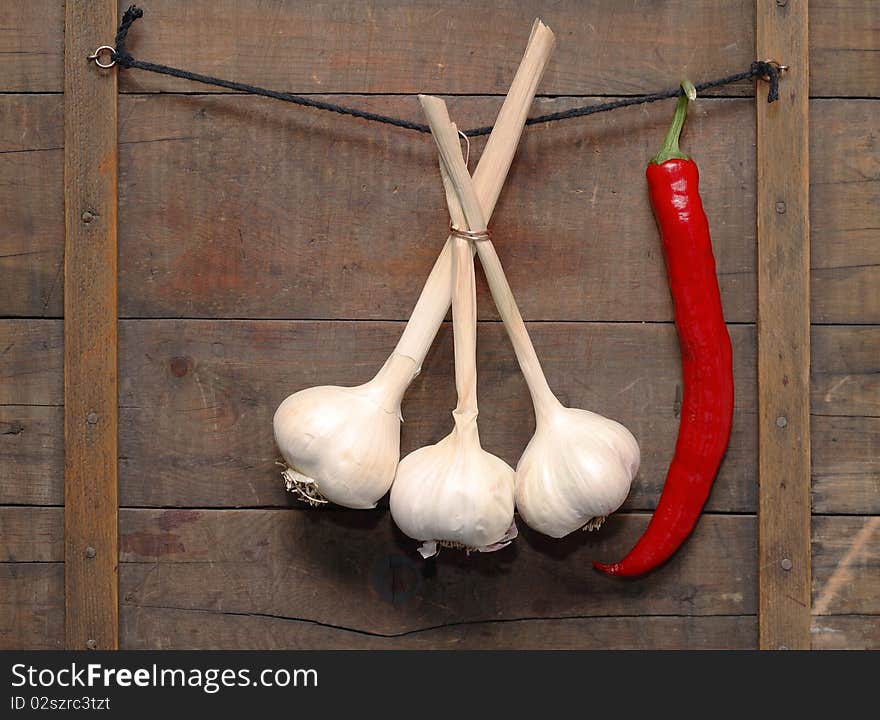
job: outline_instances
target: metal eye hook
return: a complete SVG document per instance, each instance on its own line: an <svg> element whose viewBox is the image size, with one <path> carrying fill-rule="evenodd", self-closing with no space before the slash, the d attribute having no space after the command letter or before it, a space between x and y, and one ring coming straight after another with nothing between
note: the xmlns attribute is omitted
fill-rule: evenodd
<svg viewBox="0 0 880 720"><path fill-rule="evenodd" d="M101 45L90 55L86 58L95 62L98 67L106 69L112 67L116 64L116 60L114 59L115 49L114 47L106 45ZM109 53L110 62L108 63L102 62L102 55L105 53Z"/></svg>
<svg viewBox="0 0 880 720"><path fill-rule="evenodd" d="M465 142L465 166L468 166L470 151L470 142L468 136L462 131L458 129L458 133Z"/></svg>

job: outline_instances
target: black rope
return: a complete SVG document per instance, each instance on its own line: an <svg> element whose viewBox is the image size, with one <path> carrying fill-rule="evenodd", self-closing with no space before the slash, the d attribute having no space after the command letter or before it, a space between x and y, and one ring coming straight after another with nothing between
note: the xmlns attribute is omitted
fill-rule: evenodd
<svg viewBox="0 0 880 720"><path fill-rule="evenodd" d="M113 58L118 65L170 76L259 96L263 96L300 105L390 125L423 133L431 133L427 125L283 92L191 72L168 66L135 59L126 48L127 35L133 23L143 16L143 10L131 5L125 12L116 34ZM684 91L680 87L674 89L556 112L527 119L525 125L532 125L585 116L629 106L649 103L680 96ZM773 62L754 61L748 70L717 79L704 82L695 85L698 92L757 77L765 78L769 83L768 104L778 100L778 66ZM472 137L483 136L492 133L492 125L462 131L465 136Z"/></svg>

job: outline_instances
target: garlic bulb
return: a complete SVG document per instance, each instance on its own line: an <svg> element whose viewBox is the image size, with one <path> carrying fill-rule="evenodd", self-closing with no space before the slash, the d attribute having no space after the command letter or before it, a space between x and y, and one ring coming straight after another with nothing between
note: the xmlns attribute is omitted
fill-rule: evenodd
<svg viewBox="0 0 880 720"><path fill-rule="evenodd" d="M536 413L536 431L518 463L516 474L516 506L523 520L532 528L553 537L561 537L579 528L597 529L608 515L617 510L626 498L640 463L640 453L636 440L625 427L600 415L584 410L564 408L550 389L493 245L488 238L476 240L477 250L492 294L508 333L531 394ZM482 223L472 183L466 172L449 174L452 193L449 202L454 225L466 220L471 225ZM464 165L457 150L452 157L443 159L450 165Z"/></svg>
<svg viewBox="0 0 880 720"><path fill-rule="evenodd" d="M357 387L322 386L301 391L286 398L276 411L273 422L276 443L287 465L283 475L287 488L303 501L314 504L330 501L350 508L371 508L390 489L399 459L400 403L407 388L417 374L450 305L452 285L452 243L450 237L433 267L411 316L394 351L374 379ZM554 35L541 21L535 21L526 51L474 174L473 183L486 216L491 215L511 164L528 111L554 44Z"/></svg>
<svg viewBox="0 0 880 720"><path fill-rule="evenodd" d="M283 472L287 490L295 493L302 500L312 505L323 504L329 500L349 508L370 509L387 491L399 458L400 404L404 390L415 373L415 364L411 358L393 353L375 378L365 384L354 387L323 386L313 387L291 395L281 403L274 416L276 442L289 465Z"/></svg>
<svg viewBox="0 0 880 720"><path fill-rule="evenodd" d="M453 413L454 425L452 432L437 444L415 450L401 461L391 491L391 514L399 528L410 537L425 542L419 551L426 557L437 552L437 546L461 547L467 550L490 551L503 547L515 536L514 515L514 470L503 461L481 448L477 424L478 409L476 395L476 300L473 255L467 236L486 232L484 223L482 227L473 225L463 233L453 230L453 297L452 301L457 405ZM436 98L419 96L441 153L441 167L446 185L448 174L462 172L470 180L460 154L457 130L445 114L445 105ZM459 162L455 169L445 165L450 146ZM475 194L476 214L482 213Z"/></svg>
<svg viewBox="0 0 880 720"><path fill-rule="evenodd" d="M560 538L579 528L598 529L606 517L620 507L628 495L632 480L638 470L640 454L635 438L625 427L600 415L581 409L566 408L556 401L545 410L537 422L536 431L517 465L516 504L521 517L528 526L552 537Z"/></svg>

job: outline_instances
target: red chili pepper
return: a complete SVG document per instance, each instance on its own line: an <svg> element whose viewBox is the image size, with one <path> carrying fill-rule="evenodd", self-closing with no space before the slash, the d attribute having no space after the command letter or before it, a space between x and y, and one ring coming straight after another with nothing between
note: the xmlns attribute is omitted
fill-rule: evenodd
<svg viewBox="0 0 880 720"><path fill-rule="evenodd" d="M698 189L699 174L696 164L680 151L678 143L693 86L684 82L685 94L679 99L672 124L661 150L648 166L646 173L652 205L662 240L681 351L683 383L683 397L678 439L661 496L647 529L630 552L619 562L612 564L594 562L594 567L610 575L629 577L640 576L661 565L673 555L693 530L709 493L729 440L733 408L733 384L731 344L723 315L708 224Z"/></svg>

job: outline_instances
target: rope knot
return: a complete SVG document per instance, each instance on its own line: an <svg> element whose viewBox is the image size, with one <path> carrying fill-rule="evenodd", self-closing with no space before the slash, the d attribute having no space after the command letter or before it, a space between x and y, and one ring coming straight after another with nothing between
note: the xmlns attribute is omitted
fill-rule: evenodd
<svg viewBox="0 0 880 720"><path fill-rule="evenodd" d="M778 90L779 84L779 71L786 68L773 61L756 61L752 63L751 70L753 76L762 78L769 83L767 102L772 103L779 99L779 94Z"/></svg>
<svg viewBox="0 0 880 720"><path fill-rule="evenodd" d="M126 43L127 35L132 24L138 19L143 17L143 10L133 4L126 9L124 13L115 38L115 49L113 55L113 59L119 64L123 66L129 66L133 58L126 48Z"/></svg>

